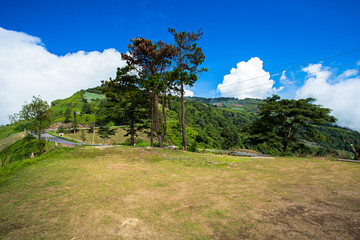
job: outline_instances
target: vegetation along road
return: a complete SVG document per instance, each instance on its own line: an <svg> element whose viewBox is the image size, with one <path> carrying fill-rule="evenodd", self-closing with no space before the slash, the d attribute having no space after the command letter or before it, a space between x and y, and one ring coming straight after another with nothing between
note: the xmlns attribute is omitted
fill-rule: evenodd
<svg viewBox="0 0 360 240"><path fill-rule="evenodd" d="M44 139L51 142L56 142L62 144L74 145L78 145L81 143L77 143L73 142L63 139L53 136L47 133L45 133L41 135L42 139Z"/></svg>

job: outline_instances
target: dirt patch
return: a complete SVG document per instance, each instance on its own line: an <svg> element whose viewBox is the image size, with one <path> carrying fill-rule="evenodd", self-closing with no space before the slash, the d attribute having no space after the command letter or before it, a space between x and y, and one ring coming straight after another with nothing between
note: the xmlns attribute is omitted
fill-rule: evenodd
<svg viewBox="0 0 360 240"><path fill-rule="evenodd" d="M279 209L272 212L265 212L263 215L263 219L266 223L260 225L266 229L272 236L276 236L277 239L360 239L360 230L359 228L360 224L354 217L344 214L338 213L324 209L320 209L315 206L309 206L294 204L282 209Z"/></svg>
<svg viewBox="0 0 360 240"><path fill-rule="evenodd" d="M20 229L24 227L26 227L22 224L21 224L13 222L6 220L0 220L0 236L5 236L9 233L15 230Z"/></svg>

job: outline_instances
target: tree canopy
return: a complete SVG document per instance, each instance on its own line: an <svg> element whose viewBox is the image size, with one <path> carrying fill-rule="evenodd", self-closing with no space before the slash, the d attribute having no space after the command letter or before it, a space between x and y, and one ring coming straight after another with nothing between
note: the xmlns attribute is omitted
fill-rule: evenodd
<svg viewBox="0 0 360 240"><path fill-rule="evenodd" d="M33 99L31 103L26 103L22 106L22 110L19 113L19 119L26 120L30 120L31 124L29 126L30 130L35 131L38 138L38 143L39 153L41 154L43 151L44 144L41 139L41 134L44 129L50 125L51 115L50 107L47 102L38 97L33 96Z"/></svg>
<svg viewBox="0 0 360 240"><path fill-rule="evenodd" d="M337 121L334 117L330 115L331 110L314 104L315 99L311 98L295 100L289 99L280 99L279 95L275 95L268 98L260 105L259 111L260 109L259 119L253 122L248 129L251 136L249 141L253 144L258 144L266 142L270 146L277 148L284 153L288 152L288 147L299 144L300 134L302 134L306 139L320 140L323 136L312 124L322 124L331 123Z"/></svg>
<svg viewBox="0 0 360 240"><path fill-rule="evenodd" d="M108 81L103 81L102 91L106 96L108 100L105 110L105 114L108 118L108 119L119 125L126 125L127 132L126 136L130 135L130 144L133 145L138 132L147 126L147 121L150 115L149 106L151 102L148 95L141 87L140 82L141 82L140 78L133 74L131 74L132 66L126 66L117 70L116 78Z"/></svg>

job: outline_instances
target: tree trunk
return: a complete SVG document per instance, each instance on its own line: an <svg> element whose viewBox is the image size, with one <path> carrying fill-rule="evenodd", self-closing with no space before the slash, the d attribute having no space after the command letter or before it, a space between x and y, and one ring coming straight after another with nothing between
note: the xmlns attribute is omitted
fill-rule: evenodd
<svg viewBox="0 0 360 240"><path fill-rule="evenodd" d="M38 142L39 154L41 155L43 152L41 138L41 122L40 120L38 127Z"/></svg>
<svg viewBox="0 0 360 240"><path fill-rule="evenodd" d="M181 81L181 126L182 130L183 146L183 150L187 151L186 138L186 132L185 119L185 115L184 98L184 90L183 81Z"/></svg>
<svg viewBox="0 0 360 240"><path fill-rule="evenodd" d="M166 134L167 128L166 116L165 112L166 106L166 91L163 96L162 109L162 138L163 140Z"/></svg>
<svg viewBox="0 0 360 240"><path fill-rule="evenodd" d="M135 127L133 123L132 123L130 127L130 145L133 146L134 146L135 142L135 129L134 129Z"/></svg>
<svg viewBox="0 0 360 240"><path fill-rule="evenodd" d="M154 96L152 96L151 107L151 129L150 142L150 146L152 147L154 146L153 141L153 130L154 128L153 129L154 122L153 124L154 120L153 122L154 116L153 117L154 113Z"/></svg>
<svg viewBox="0 0 360 240"><path fill-rule="evenodd" d="M158 141L159 143L159 147L163 147L162 135L161 134L159 123L159 117L158 100L158 95L156 94L154 94L155 116L155 129L157 136Z"/></svg>
<svg viewBox="0 0 360 240"><path fill-rule="evenodd" d="M41 134L41 130L38 130L38 146L40 156L42 153L42 149Z"/></svg>

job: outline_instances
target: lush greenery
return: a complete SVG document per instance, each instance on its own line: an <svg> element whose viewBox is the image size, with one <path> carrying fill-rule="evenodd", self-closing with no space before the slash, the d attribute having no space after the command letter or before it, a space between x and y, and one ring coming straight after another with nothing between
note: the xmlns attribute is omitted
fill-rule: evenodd
<svg viewBox="0 0 360 240"><path fill-rule="evenodd" d="M0 156L1 166L4 166L16 161L20 161L31 156L31 153L36 153L38 151L36 138L30 135L28 135L23 138L17 141L9 146L5 148L0 152Z"/></svg>
<svg viewBox="0 0 360 240"><path fill-rule="evenodd" d="M104 103L105 96L101 94L100 90L97 88L93 88L91 89L78 91L75 94L68 98L60 100L56 100L51 103L51 107L53 114L55 122L70 122L74 120L74 116L73 112L78 113L77 118L78 123L86 124L91 123L96 121L96 115L101 109Z"/></svg>
<svg viewBox="0 0 360 240"><path fill-rule="evenodd" d="M108 81L103 81L103 86L101 89L105 94L108 100L104 110L103 110L99 119L102 122L107 120L107 122L111 121L119 125L125 125L127 130L126 136L130 135L130 144L134 146L135 138L141 130L148 127L148 120L150 116L149 106L151 105L151 101L149 99L149 94L141 88L141 79L135 75L129 72L134 69L128 66L117 70L116 78Z"/></svg>
<svg viewBox="0 0 360 240"><path fill-rule="evenodd" d="M0 140L2 140L8 137L13 134L17 133L22 132L27 129L28 129L30 121L18 121L17 122L3 126L0 126Z"/></svg>
<svg viewBox="0 0 360 240"><path fill-rule="evenodd" d="M6 182L10 177L26 167L44 159L50 158L64 153L69 151L69 148L54 148L53 144L47 143L45 147L45 154L39 155L36 153L37 149L37 142L35 138L28 134L26 137L17 141L11 145L3 149L0 153L0 185Z"/></svg>
<svg viewBox="0 0 360 240"><path fill-rule="evenodd" d="M315 99L310 98L306 99L293 100L285 99L280 100L279 96L275 95L264 100L264 102L260 104L260 111L259 118L248 127L248 131L250 135L249 142L255 145L261 144L265 144L271 148L279 151L283 154L287 154L289 151L294 152L294 150L300 148L304 145L301 141L301 134L307 139L321 142L326 140L323 134L311 125L312 123L321 124L325 124L334 122L337 120L329 114L331 110L314 104Z"/></svg>
<svg viewBox="0 0 360 240"><path fill-rule="evenodd" d="M41 135L44 130L50 125L52 116L51 117L51 113L50 107L47 102L43 100L39 97L34 97L30 103L26 103L22 106L22 110L17 114L12 115L14 120L17 116L20 120L24 120L29 121L28 130L32 131L37 136L38 140L38 148L39 154L41 154L45 145L44 141L41 139Z"/></svg>
<svg viewBox="0 0 360 240"><path fill-rule="evenodd" d="M243 128L258 119L259 105L262 101L257 99L246 99L242 100L231 98L217 98L211 99L192 97L194 98L186 98L186 115L185 122L187 126L187 142L188 146L194 146L195 143L197 149L212 148L218 149L225 148L243 148L254 149L272 155L278 155L282 153L266 144L262 144L255 146L250 144L246 141L249 135ZM304 156L309 155L323 156L330 155L345 157L354 157L350 148L351 143L355 146L360 144L360 133L339 127L327 125L316 125L312 124L312 126L322 133L328 141L318 142L308 139L304 135L300 134L300 138L305 140L303 141L305 148L296 150L293 154ZM66 99L53 101L57 103L51 107L53 114L57 116L52 122L65 121L64 112L59 111L60 107L74 106L71 111L80 111L77 115L77 120L79 124L85 124L90 127L89 122L95 122L97 118L101 117L101 110L106 105L105 96L100 94L99 88L83 90ZM180 98L173 96L166 102L167 136L163 139L166 144L182 147L182 139L179 118L181 113ZM24 131L28 126L28 122L21 121L10 125L0 127L0 139L9 136L14 133ZM89 93L100 96L90 101L93 110L92 114L85 114L81 112L81 105L76 108L78 101L83 102L83 97ZM125 143L125 140L110 140L109 143ZM142 133L141 140L149 143L150 139L146 139L146 135ZM87 136L88 143L91 143L92 136ZM71 122L74 115L71 114ZM66 124L62 126L66 130ZM127 134L124 131L120 134ZM72 125L68 125L69 130ZM114 122L109 125L115 125ZM104 141L98 141L99 144ZM79 136L78 140L82 140Z"/></svg>

